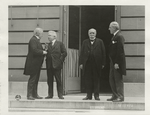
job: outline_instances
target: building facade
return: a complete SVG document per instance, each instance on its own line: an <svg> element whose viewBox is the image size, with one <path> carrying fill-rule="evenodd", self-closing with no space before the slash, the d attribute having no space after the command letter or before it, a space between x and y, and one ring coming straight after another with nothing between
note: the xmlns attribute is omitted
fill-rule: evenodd
<svg viewBox="0 0 150 115"><path fill-rule="evenodd" d="M145 33L145 6L56 6L52 5L44 6L29 6L9 6L9 20L8 18L9 26L9 69L9 93L12 94L19 93L26 94L26 85L28 77L23 75L23 71L28 48L28 43L33 34L33 30L37 27L43 28L44 32L43 39L42 37L41 42L44 46L44 42L48 42L47 32L50 30L55 30L58 36L58 40L62 41L67 49L68 55L64 63L62 74L63 86L64 90L64 94L84 92L84 79L81 75L81 71L79 68L78 62L82 41L88 37L87 30L93 27L97 30L97 37L103 40L105 45L106 51L107 53L109 43L112 36L109 32L108 28L111 21L117 21L120 25L120 29L122 33L125 38L125 47L127 71L127 76L124 77L124 86L125 96L144 96L145 90ZM109 93L111 92L108 79L109 73L109 61L107 55L107 63L101 78L101 93ZM47 79L45 61L44 61L41 73L39 86L39 90L45 88L45 94L47 91L47 85L46 81ZM43 91L40 92L43 93Z"/></svg>

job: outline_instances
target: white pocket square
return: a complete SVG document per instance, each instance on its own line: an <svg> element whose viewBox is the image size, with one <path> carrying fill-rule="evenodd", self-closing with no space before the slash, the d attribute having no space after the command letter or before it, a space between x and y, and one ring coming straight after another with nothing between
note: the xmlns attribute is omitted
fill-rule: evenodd
<svg viewBox="0 0 150 115"><path fill-rule="evenodd" d="M112 45L113 44L117 43L117 41L112 41Z"/></svg>

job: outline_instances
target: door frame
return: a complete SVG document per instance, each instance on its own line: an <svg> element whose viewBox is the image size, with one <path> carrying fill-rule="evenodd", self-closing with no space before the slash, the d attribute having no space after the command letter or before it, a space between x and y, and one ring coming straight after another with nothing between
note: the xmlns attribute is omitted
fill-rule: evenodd
<svg viewBox="0 0 150 115"><path fill-rule="evenodd" d="M60 12L61 18L61 22L60 22L62 26L60 27L61 33L62 41L64 44L66 48L66 49L68 53L68 6L63 6L65 5L61 6L60 7ZM66 95L68 91L67 87L68 85L67 86L68 76L68 70L67 72L68 65L68 63L67 59L68 61L68 56L67 56L64 62L62 72L62 78L63 90L63 94Z"/></svg>
<svg viewBox="0 0 150 115"><path fill-rule="evenodd" d="M62 5L64 6L60 6L60 19L61 17L60 22L60 36L62 37L62 41L64 44L68 52L68 46L69 36L68 38L69 34L69 5ZM68 94L68 74L67 70L68 66L68 57L66 57L66 59L63 65L62 74L63 90L64 88L63 92L64 90L63 94L66 94L64 95ZM115 20L113 21L117 21L121 27L121 23L119 22L121 22L120 18L121 12L121 6L115 6L114 4L115 10ZM80 11L79 16L80 14L79 19L79 24L80 22L79 27L79 53L80 55L81 45L81 14L82 16L81 7L83 6L78 6L79 8L79 13ZM81 70L79 68L79 75L82 75L80 74L81 72Z"/></svg>
<svg viewBox="0 0 150 115"><path fill-rule="evenodd" d="M68 44L69 40L69 7L68 5L66 6L61 6L61 10L63 11L61 11L63 15L62 16L61 15L62 19L61 23L63 23L62 26L62 41L64 44L67 50L68 53L68 48L69 48ZM69 64L67 63L69 63L68 59L69 57L67 56L64 63L62 73L63 78L62 76L63 86L64 92L63 92L64 94L73 93L80 93L81 91L81 87L79 91L78 90L74 91L70 91L69 88L68 84L69 86L68 80L69 82L69 76L68 71L67 69ZM81 22L78 23L80 23L79 26L79 49L81 49ZM79 70L79 76L77 77L81 77L80 72L80 68ZM78 6L79 8L79 12L81 12L80 10L80 6ZM80 15L79 18L81 17L81 13L78 14ZM79 20L81 20L80 18ZM81 85L80 83L79 85Z"/></svg>

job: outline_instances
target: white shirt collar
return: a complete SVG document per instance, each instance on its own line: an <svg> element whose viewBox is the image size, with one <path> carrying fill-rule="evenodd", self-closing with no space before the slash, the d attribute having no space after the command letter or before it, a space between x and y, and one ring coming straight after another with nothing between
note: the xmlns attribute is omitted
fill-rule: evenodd
<svg viewBox="0 0 150 115"><path fill-rule="evenodd" d="M91 44L93 44L94 43L94 41L91 41ZM95 40L97 38L96 37L93 39L92 40ZM91 40L91 39L90 40Z"/></svg>
<svg viewBox="0 0 150 115"><path fill-rule="evenodd" d="M56 40L55 38L52 42L52 45L55 45L53 44L57 41Z"/></svg>
<svg viewBox="0 0 150 115"><path fill-rule="evenodd" d="M114 37L119 31L118 29L114 34Z"/></svg>
<svg viewBox="0 0 150 115"><path fill-rule="evenodd" d="M34 36L38 39L40 39L38 35L37 37L36 35Z"/></svg>

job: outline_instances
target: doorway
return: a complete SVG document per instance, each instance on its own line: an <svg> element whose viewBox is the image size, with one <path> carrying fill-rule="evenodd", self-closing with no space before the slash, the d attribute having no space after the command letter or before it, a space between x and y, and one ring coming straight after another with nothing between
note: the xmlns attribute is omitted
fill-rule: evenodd
<svg viewBox="0 0 150 115"><path fill-rule="evenodd" d="M88 30L91 28L95 28L97 31L97 36L95 37L102 39L104 43L106 51L106 64L103 70L102 76L100 78L100 93L110 93L111 91L109 83L109 65L108 50L109 44L111 40L112 36L109 31L108 29L110 22L114 21L115 19L115 6L69 6L69 36L68 47L74 49L75 49L80 51L82 43L85 39L88 39ZM85 91L85 80L84 76L79 77L81 78L79 79L81 80L79 85L81 86L80 89L83 94ZM82 72L81 70L80 74L81 76L81 71Z"/></svg>

